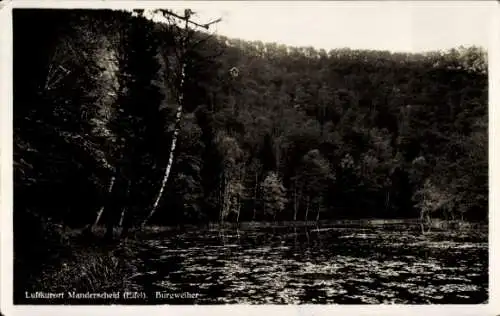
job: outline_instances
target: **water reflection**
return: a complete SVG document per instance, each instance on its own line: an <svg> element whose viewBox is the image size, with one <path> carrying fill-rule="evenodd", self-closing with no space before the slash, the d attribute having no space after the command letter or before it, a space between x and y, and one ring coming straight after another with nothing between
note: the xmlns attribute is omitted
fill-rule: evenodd
<svg viewBox="0 0 500 316"><path fill-rule="evenodd" d="M263 228L192 231L171 231L151 236L139 253L142 270L134 280L136 287L149 291L161 290L194 292L202 295L199 299L171 301L178 304L262 303L287 304L314 303L368 303L372 304L387 303L481 303L487 299L487 242L475 232L435 232L424 235L420 234L420 227L402 226L374 227L267 227Z"/></svg>

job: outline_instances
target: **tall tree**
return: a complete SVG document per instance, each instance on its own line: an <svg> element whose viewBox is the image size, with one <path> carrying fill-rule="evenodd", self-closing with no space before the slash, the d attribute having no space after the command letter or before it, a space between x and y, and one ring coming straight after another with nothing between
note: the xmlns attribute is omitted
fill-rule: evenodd
<svg viewBox="0 0 500 316"><path fill-rule="evenodd" d="M179 48L175 53L176 61L174 65L167 63L171 68L166 72L169 73L174 74L173 82L174 86L172 90L176 96L177 106L174 130L171 143L169 156L160 188L149 213L142 223L143 227L153 215L155 213L169 177L174 160L174 152L176 147L177 139L181 124L185 99L184 92L186 77L186 67L189 62L188 57L189 47L192 34L189 29L190 25L201 26L201 25L190 20L193 13L190 9L185 9L184 16L180 16L168 10L162 10L156 11L161 13L166 18L170 20L173 18L178 19L184 22L184 28L180 38ZM203 25L204 28L208 29L211 24L217 23L221 20L217 20ZM168 55L165 60L169 60Z"/></svg>

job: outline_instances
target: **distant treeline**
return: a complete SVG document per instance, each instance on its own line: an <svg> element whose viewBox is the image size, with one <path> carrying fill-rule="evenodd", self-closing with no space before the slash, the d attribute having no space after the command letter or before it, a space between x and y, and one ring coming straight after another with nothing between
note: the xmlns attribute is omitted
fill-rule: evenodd
<svg viewBox="0 0 500 316"><path fill-rule="evenodd" d="M488 92L486 51L473 47L421 54L410 54L342 49L328 51L232 39L190 31L188 51L181 56L176 55L183 30L171 24L155 23L127 12L104 10L16 10L14 15L14 186L15 227L20 232L34 223L54 223L75 227L92 225L103 207L102 220L116 213L132 226L137 225L148 215L160 187L168 160L179 94L183 94L183 114L172 169L157 211L151 219L152 224L192 223L214 221L239 221L306 220L352 218L414 218L424 213L447 219L487 220L488 196ZM186 82L181 92L176 68L180 62L185 63Z"/></svg>

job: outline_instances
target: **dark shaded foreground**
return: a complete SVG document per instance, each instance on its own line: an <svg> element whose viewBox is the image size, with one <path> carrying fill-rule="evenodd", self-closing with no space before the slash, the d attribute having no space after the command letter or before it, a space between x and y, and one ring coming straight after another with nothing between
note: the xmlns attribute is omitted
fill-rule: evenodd
<svg viewBox="0 0 500 316"><path fill-rule="evenodd" d="M46 271L36 291L64 291L64 300L26 299L24 293L17 293L17 303L24 304L212 304L239 303L262 304L296 304L309 303L332 304L469 304L486 303L488 298L488 256L487 227L445 230L437 229L422 235L420 226L412 224L379 225L374 222L361 225L353 224L288 227L261 227L257 225L248 225L244 228L157 229L115 245L75 250L74 261L67 261ZM120 299L70 299L67 292L84 293L118 293Z"/></svg>

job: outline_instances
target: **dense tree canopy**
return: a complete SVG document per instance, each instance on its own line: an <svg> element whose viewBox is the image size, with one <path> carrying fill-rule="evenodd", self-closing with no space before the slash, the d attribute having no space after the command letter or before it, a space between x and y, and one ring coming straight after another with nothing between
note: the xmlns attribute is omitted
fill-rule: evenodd
<svg viewBox="0 0 500 316"><path fill-rule="evenodd" d="M208 38L204 33L191 33L189 50L181 57L186 64L186 82L182 87L184 110L172 172L152 223L167 224L187 222L267 220L289 220L379 217L413 218L425 211L435 217L486 220L488 203L487 67L485 50L476 47L458 48L443 52L413 54L337 49L328 52L310 47L289 47L272 43L252 42L218 36ZM78 228L93 223L100 208L105 205L103 217L120 212L129 226L134 226L146 217L159 187L169 154L179 85L172 70L179 61L176 51L180 29L171 25L155 23L127 12L109 11L45 11L14 10L14 121L15 225L27 225L27 214Z"/></svg>

